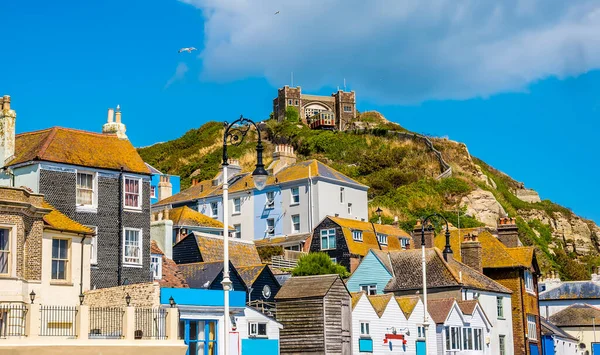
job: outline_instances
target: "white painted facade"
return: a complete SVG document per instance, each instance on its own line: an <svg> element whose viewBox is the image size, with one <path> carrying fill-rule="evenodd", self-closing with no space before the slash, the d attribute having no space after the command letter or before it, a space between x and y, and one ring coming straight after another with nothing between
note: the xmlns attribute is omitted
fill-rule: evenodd
<svg viewBox="0 0 600 355"><path fill-rule="evenodd" d="M583 326L579 327L560 327L563 331L577 339L578 339L580 344L584 344L586 346L582 349L580 349L574 354L581 355L592 355L592 343L596 342L600 340L600 333L594 334L594 329L590 326ZM590 352L586 354L586 350ZM568 345L566 348L569 349ZM573 354L571 353L565 353L568 354Z"/></svg>
<svg viewBox="0 0 600 355"><path fill-rule="evenodd" d="M499 340L501 335L504 336L506 347L508 349L513 349L514 336L513 333L511 296L508 294L499 294L495 293L478 291L477 292L469 291L462 295L467 300L473 300L476 296L480 305L491 324L491 331L489 337L489 348L492 354L500 354L500 349ZM498 303L498 297L501 297L502 310L499 311ZM503 315L498 314L502 311Z"/></svg>
<svg viewBox="0 0 600 355"><path fill-rule="evenodd" d="M360 347L359 342L361 338L372 340L373 354L416 354L416 343L419 338L418 327L422 325L423 321L423 303L419 300L413 311L407 319L393 296L390 300L380 318L367 297L363 292L353 309L352 314L352 334L353 348L357 354L367 353L371 354L370 352L360 352ZM428 332L429 344L428 354L433 355L437 354L437 345L435 341L435 327L430 327ZM394 327L397 334L404 335L405 344L398 340L392 340L392 350L389 344L384 343L385 335L393 333ZM361 323L369 323L369 334L361 334Z"/></svg>
<svg viewBox="0 0 600 355"><path fill-rule="evenodd" d="M249 328L248 324L253 322L258 323L267 323L267 339L279 339L279 332L283 327L283 325L272 318L270 318L259 312L250 307L246 307L243 312L243 314L236 315L234 318L236 323L236 329L239 333L241 339L250 339Z"/></svg>
<svg viewBox="0 0 600 355"><path fill-rule="evenodd" d="M455 302L444 323L435 324L437 345L440 354L451 355L479 355L486 354L495 355L500 353L495 352L490 349L487 339L489 340L491 328L482 309L478 305L472 315L465 315L460 309L457 303ZM482 329L483 343L482 350L469 349L465 349L463 342L463 329L474 329ZM448 341L446 334L446 328L456 327L459 331L458 346L457 348L448 347L448 343L453 344L452 340Z"/></svg>

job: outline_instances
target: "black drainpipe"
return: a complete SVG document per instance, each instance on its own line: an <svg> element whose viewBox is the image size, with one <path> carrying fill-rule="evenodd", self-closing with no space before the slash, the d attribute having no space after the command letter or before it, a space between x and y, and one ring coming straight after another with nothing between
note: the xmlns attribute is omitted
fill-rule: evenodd
<svg viewBox="0 0 600 355"><path fill-rule="evenodd" d="M124 203L123 196L123 167L121 167L119 175L119 186L118 190L119 195L118 222L118 229L117 233L118 243L118 263L117 276L118 286L122 286L122 261L123 257L122 230L122 225L123 203Z"/></svg>

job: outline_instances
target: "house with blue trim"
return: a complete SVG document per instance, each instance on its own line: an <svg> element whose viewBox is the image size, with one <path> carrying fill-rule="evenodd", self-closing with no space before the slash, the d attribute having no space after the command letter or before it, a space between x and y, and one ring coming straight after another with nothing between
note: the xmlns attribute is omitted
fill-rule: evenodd
<svg viewBox="0 0 600 355"><path fill-rule="evenodd" d="M149 164L145 163L151 173L150 190L150 203L155 204L161 200L169 197L180 192L180 177L176 175L165 174L160 171Z"/></svg>

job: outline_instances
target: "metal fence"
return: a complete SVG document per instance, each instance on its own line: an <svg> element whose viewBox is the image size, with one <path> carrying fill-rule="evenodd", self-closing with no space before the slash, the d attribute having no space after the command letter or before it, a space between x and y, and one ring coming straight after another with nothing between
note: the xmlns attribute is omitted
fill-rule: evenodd
<svg viewBox="0 0 600 355"><path fill-rule="evenodd" d="M59 336L76 337L77 335L76 317L77 313L77 307L73 306L46 306L42 305L40 308L40 318L41 322L40 327L40 336Z"/></svg>
<svg viewBox="0 0 600 355"><path fill-rule="evenodd" d="M100 339L119 339L123 337L123 320L125 311L121 308L101 307L89 307L89 338Z"/></svg>
<svg viewBox="0 0 600 355"><path fill-rule="evenodd" d="M134 332L135 339L167 339L166 326L166 318L167 310L160 308L136 308L135 311L135 334Z"/></svg>
<svg viewBox="0 0 600 355"><path fill-rule="evenodd" d="M0 338L5 338L11 336L26 336L25 332L27 308L25 304L21 303L0 303Z"/></svg>

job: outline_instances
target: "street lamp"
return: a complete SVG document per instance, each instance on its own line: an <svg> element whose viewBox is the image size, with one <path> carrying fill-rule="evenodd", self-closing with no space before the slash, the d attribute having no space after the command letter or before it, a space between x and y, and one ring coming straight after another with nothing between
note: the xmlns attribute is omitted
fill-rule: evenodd
<svg viewBox="0 0 600 355"><path fill-rule="evenodd" d="M79 297L80 305L83 305L84 300L84 296L85 297L83 293L80 293Z"/></svg>
<svg viewBox="0 0 600 355"><path fill-rule="evenodd" d="M379 206L376 211L375 211L378 216L378 224L381 224L382 222L381 218L381 214L383 211Z"/></svg>
<svg viewBox="0 0 600 355"><path fill-rule="evenodd" d="M131 306L130 305L131 299L131 295L130 297L129 293L127 293L125 299L127 307Z"/></svg>
<svg viewBox="0 0 600 355"><path fill-rule="evenodd" d="M31 302L31 304L33 304L36 296L35 292L32 290L30 294L29 294Z"/></svg>
<svg viewBox="0 0 600 355"><path fill-rule="evenodd" d="M257 154L257 162L254 170L252 176L256 189L260 191L265 187L267 181L268 173L264 167L262 154L264 149L262 143L260 130L256 123L249 119L245 118L241 114L240 118L234 121L230 124L224 123L225 129L223 139L223 157L222 166L223 170L222 174L223 182L223 237L224 243L223 274L223 278L222 282L224 294L224 354L228 355L229 341L229 292L232 287L232 283L229 277L229 248L228 244L229 238L228 223L228 187L227 170L229 157L227 151L227 145L239 146L253 125L257 132L257 144L256 148Z"/></svg>
<svg viewBox="0 0 600 355"><path fill-rule="evenodd" d="M174 299L172 295L169 299L169 303L171 308L174 308L176 304Z"/></svg>
<svg viewBox="0 0 600 355"><path fill-rule="evenodd" d="M444 220L446 224L446 231L445 235L446 239L446 245L444 251L444 256L452 253L450 245L450 235L448 222L444 216L435 213L428 216L421 220L421 238L422 260L422 276L423 290L424 312L423 326L424 330L425 348L425 354L428 354L427 335L429 324L428 314L426 276L426 261L425 248L426 244L425 239L425 226L431 217L438 217ZM428 230L432 230L434 228L430 225L427 226Z"/></svg>

